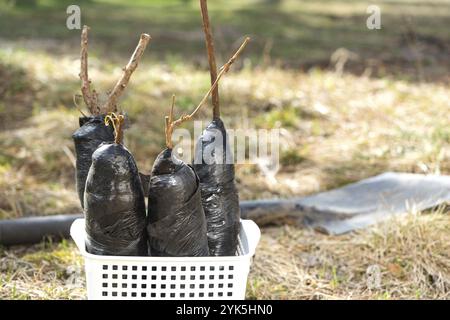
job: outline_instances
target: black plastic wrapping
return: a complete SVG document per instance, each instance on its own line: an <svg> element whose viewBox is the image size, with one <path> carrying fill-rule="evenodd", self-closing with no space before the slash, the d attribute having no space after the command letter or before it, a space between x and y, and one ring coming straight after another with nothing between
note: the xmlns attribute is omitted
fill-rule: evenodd
<svg viewBox="0 0 450 320"><path fill-rule="evenodd" d="M84 210L86 221L86 248L88 252L99 255L140 256L148 256L147 243L147 238L145 230L147 224L144 195L137 167L134 159L130 152L122 145L114 143L104 143L93 153L92 162L87 179L84 197Z"/></svg>
<svg viewBox="0 0 450 320"><path fill-rule="evenodd" d="M106 126L104 123L104 115L97 115L99 116L80 117L79 122L80 128L76 130L72 137L74 141L76 154L76 186L81 205L83 207L85 183L92 160L92 155L101 143L114 141L114 135L112 126Z"/></svg>
<svg viewBox="0 0 450 320"><path fill-rule="evenodd" d="M199 138L196 146L194 164L194 168L200 180L200 184L203 207L207 222L207 232L210 254L213 256L230 256L235 255L238 243L238 237L240 230L240 213L238 192L235 183L235 174L232 154L228 144L228 137L223 122L219 119L214 119L207 127Z"/></svg>
<svg viewBox="0 0 450 320"><path fill-rule="evenodd" d="M175 257L192 256L209 256L205 216L202 206L198 177L191 167L172 155L172 150L166 149L160 153L155 161L152 171L149 188L148 216L149 222L147 229L149 238L151 256L171 256Z"/></svg>

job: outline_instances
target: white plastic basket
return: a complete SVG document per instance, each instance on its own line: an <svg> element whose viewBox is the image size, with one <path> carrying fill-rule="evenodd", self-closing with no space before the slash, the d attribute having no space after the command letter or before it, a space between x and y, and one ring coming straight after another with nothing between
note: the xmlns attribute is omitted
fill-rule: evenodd
<svg viewBox="0 0 450 320"><path fill-rule="evenodd" d="M245 295L247 279L252 258L260 238L260 231L257 225L251 220L241 220L241 231L239 237L238 256L210 257L158 257L106 256L94 255L85 251L85 219L76 219L72 225L70 233L85 260L86 282L88 299L94 300L119 299L133 300L182 299L244 299Z"/></svg>

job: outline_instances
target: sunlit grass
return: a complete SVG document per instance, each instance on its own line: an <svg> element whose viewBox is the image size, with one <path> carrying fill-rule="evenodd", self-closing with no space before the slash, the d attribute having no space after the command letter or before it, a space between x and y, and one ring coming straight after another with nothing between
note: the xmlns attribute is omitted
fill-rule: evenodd
<svg viewBox="0 0 450 320"><path fill-rule="evenodd" d="M449 299L450 282L449 237L449 209L442 209L428 214L419 214L396 218L372 228L348 235L335 237L326 235L321 235L309 230L301 230L290 227L266 229L263 234L247 287L247 297L261 299L439 299ZM371 269L379 270L379 283L372 281Z"/></svg>

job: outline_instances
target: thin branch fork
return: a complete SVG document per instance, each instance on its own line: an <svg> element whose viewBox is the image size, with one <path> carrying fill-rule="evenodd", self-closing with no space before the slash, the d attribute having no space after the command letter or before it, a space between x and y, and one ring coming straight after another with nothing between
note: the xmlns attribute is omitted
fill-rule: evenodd
<svg viewBox="0 0 450 320"><path fill-rule="evenodd" d="M200 0L200 4L203 24L203 29L205 36L205 41L208 57L209 68L210 72L211 84L215 83L217 76L217 69L215 57L215 53L213 37L209 19L207 4L207 0ZM216 88L212 92L213 118L216 119L220 118L219 89L217 85Z"/></svg>
<svg viewBox="0 0 450 320"><path fill-rule="evenodd" d="M107 100L100 108L98 94L95 90L91 90L90 86L91 82L88 76L88 39L89 27L85 25L83 28L81 36L81 50L80 59L81 63L80 68L81 90L84 101L91 114L97 115L101 113L106 114L113 111L116 111L117 107L117 102L119 98L123 93L129 81L132 74L136 69L145 49L151 38L148 34L141 34L139 42L134 52L125 68L123 69L124 73L119 80L109 95Z"/></svg>
<svg viewBox="0 0 450 320"><path fill-rule="evenodd" d="M231 66L236 60L239 56L250 40L248 36L234 54L228 61L228 62L221 67L218 75L216 79L208 91L198 105L191 114L182 116L178 119L174 121L173 118L173 111L175 103L175 96L172 97L172 104L171 111L169 117L165 116L165 123L166 131L165 129L166 139L166 144L167 148L172 149L173 145L172 140L172 135L174 128L191 119L195 116L200 109L206 102L213 91L217 86L221 78L224 74L228 72Z"/></svg>
<svg viewBox="0 0 450 320"><path fill-rule="evenodd" d="M101 107L102 111L106 112L116 111L117 102L119 98L122 94L127 85L132 74L135 71L148 43L152 38L147 34L141 34L139 42L128 63L124 69L124 72L119 80L109 95L107 102Z"/></svg>

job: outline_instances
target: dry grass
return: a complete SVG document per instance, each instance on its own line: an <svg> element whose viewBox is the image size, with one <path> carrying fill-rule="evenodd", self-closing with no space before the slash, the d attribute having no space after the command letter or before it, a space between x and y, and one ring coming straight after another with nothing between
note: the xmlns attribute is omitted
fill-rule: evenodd
<svg viewBox="0 0 450 320"><path fill-rule="evenodd" d="M247 298L252 299L450 299L450 217L448 209L443 208L432 213L411 215L404 218L397 218L369 229L343 236L333 237L320 234L313 231L289 227L264 229L249 278L247 289ZM82 261L73 243L64 242L60 244L47 243L27 248L18 248L1 252L0 265L0 299L85 299L85 294Z"/></svg>
<svg viewBox="0 0 450 320"><path fill-rule="evenodd" d="M255 259L249 282L247 296L251 298L264 299L450 299L450 219L449 212L441 211L430 214L420 214L394 219L365 231L334 237L318 234L313 231L284 227L265 230Z"/></svg>
<svg viewBox="0 0 450 320"><path fill-rule="evenodd" d="M84 275L82 261L80 257L75 250L74 243L64 241L58 244L44 243L28 248L20 248L13 250L1 250L0 261L0 299L83 299L85 296Z"/></svg>

